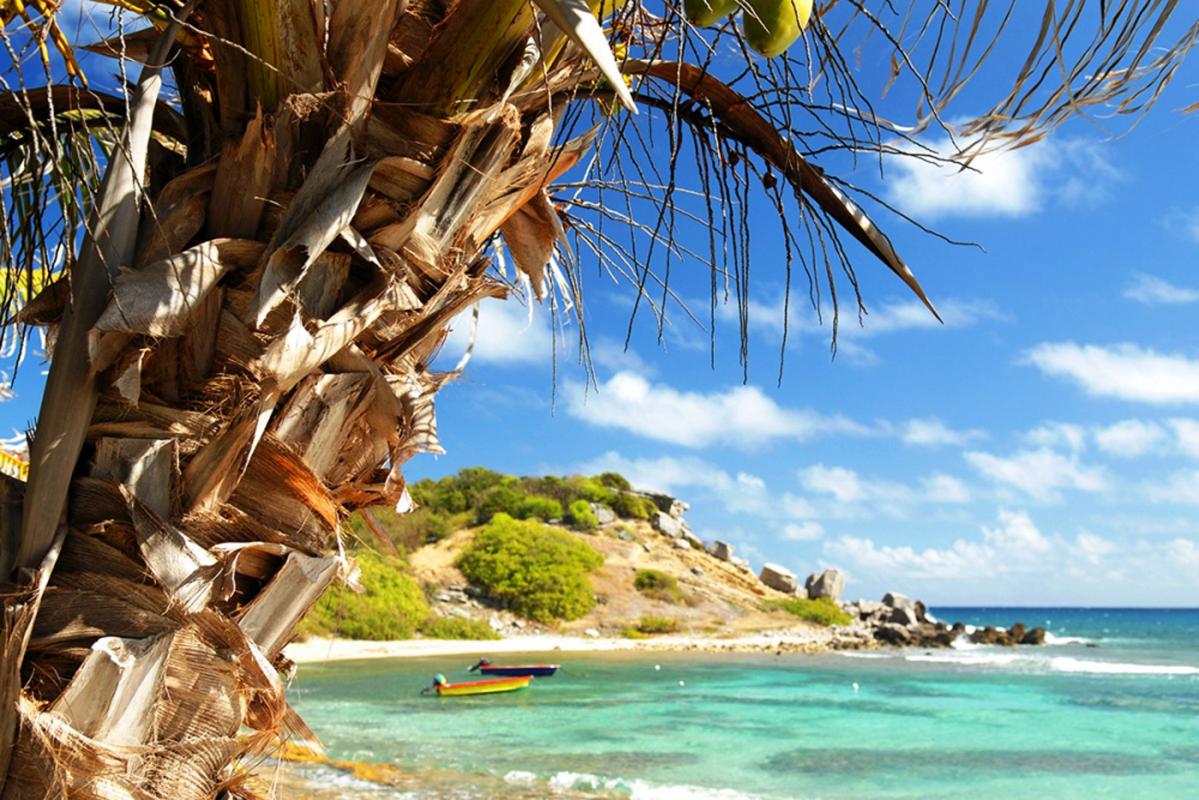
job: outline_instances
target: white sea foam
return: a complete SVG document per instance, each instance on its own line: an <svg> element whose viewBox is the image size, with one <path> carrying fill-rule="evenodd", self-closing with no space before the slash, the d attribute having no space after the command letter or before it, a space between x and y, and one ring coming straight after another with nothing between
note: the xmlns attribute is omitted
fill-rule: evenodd
<svg viewBox="0 0 1199 800"><path fill-rule="evenodd" d="M1000 667L1018 671L1044 673L1048 672L1103 675L1194 676L1199 675L1199 667L1184 665L1147 664L1128 662L1119 662L1061 656L1054 656L1016 651L1001 650L991 646L984 647L976 645L966 649L954 649L906 655L904 659L910 662L956 665L966 667Z"/></svg>
<svg viewBox="0 0 1199 800"><path fill-rule="evenodd" d="M520 770L511 770L503 776L506 783L517 785L526 785L535 782L537 775L532 772Z"/></svg>
<svg viewBox="0 0 1199 800"><path fill-rule="evenodd" d="M1072 645L1084 645L1093 644L1092 640L1084 637L1074 636L1061 636L1046 632L1045 644L1053 646Z"/></svg>
<svg viewBox="0 0 1199 800"><path fill-rule="evenodd" d="M956 664L971 666L1003 666L1016 664L1023 658L1018 654L995 652L967 651L956 651L950 650L909 655L904 659L912 662L931 663Z"/></svg>
<svg viewBox="0 0 1199 800"><path fill-rule="evenodd" d="M732 789L717 789L688 785L655 784L638 779L606 778L592 774L564 771L556 774L549 780L550 788L559 791L583 789L627 792L632 800L755 800L755 796L743 793Z"/></svg>
<svg viewBox="0 0 1199 800"><path fill-rule="evenodd" d="M1071 673L1144 675L1199 675L1199 667L1179 665L1142 664L1134 663L1112 662L1066 657L1053 657L1048 660L1052 671Z"/></svg>

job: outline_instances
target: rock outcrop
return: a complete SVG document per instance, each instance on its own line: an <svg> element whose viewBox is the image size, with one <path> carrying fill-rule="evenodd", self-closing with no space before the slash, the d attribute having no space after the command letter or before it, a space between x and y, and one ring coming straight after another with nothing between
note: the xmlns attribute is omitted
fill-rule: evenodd
<svg viewBox="0 0 1199 800"><path fill-rule="evenodd" d="M685 530L685 526L681 519L664 512L659 511L651 520L654 528L664 535L672 539L676 539L682 536Z"/></svg>
<svg viewBox="0 0 1199 800"><path fill-rule="evenodd" d="M596 517L597 521L600 526L611 524L616 522L618 518L612 508L604 504L598 503L591 503L590 506L592 511Z"/></svg>
<svg viewBox="0 0 1199 800"><path fill-rule="evenodd" d="M808 598L829 598L835 601L839 601L845 586L845 575L839 569L827 569L821 572L811 574L805 582Z"/></svg>
<svg viewBox="0 0 1199 800"><path fill-rule="evenodd" d="M734 549L732 545L720 540L717 540L712 543L710 550L711 555L723 561L729 562L733 561L733 557Z"/></svg>
<svg viewBox="0 0 1199 800"><path fill-rule="evenodd" d="M785 568L775 564L764 564L759 576L760 581L766 586L788 594L796 594L799 584L797 576Z"/></svg>

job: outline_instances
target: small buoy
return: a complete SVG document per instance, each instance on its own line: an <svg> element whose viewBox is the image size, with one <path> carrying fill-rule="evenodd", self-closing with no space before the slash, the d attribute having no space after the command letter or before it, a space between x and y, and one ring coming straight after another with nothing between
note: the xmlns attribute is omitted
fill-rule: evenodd
<svg viewBox="0 0 1199 800"><path fill-rule="evenodd" d="M660 665L656 664L654 666L655 671L660 671L661 668Z"/></svg>
<svg viewBox="0 0 1199 800"><path fill-rule="evenodd" d="M854 692L854 693L858 693L860 688L859 683L855 682L852 683L852 688Z"/></svg>
<svg viewBox="0 0 1199 800"><path fill-rule="evenodd" d="M685 686L685 682L682 680L681 679L678 683L679 686L681 687Z"/></svg>

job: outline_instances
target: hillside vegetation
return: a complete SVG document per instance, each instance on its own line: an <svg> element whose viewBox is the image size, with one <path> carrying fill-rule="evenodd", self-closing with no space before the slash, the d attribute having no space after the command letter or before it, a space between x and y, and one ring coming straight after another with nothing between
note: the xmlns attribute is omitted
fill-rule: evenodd
<svg viewBox="0 0 1199 800"><path fill-rule="evenodd" d="M765 588L746 566L710 556L693 534L664 533L656 500L635 491L621 475L516 477L478 466L438 480L423 480L409 487L418 509L402 516L387 508L372 510L377 526L356 514L347 525L347 550L360 569L361 594L339 584L326 594L304 621L300 635L385 640L415 637L478 639L498 638L497 629L515 632L527 625L556 628L566 632L644 637L679 631L706 633L764 630L792 626L799 620L819 625L842 624L848 617L832 602L785 599Z"/></svg>

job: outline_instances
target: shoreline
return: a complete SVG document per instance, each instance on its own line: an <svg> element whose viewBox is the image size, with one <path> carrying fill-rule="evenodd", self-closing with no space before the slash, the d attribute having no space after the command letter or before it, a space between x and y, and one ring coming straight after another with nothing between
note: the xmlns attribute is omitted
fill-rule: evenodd
<svg viewBox="0 0 1199 800"><path fill-rule="evenodd" d="M789 629L771 633L749 634L726 638L671 634L641 640L623 638L587 637L558 634L538 634L508 637L497 640L444 640L422 639L378 641L315 638L288 644L282 654L296 664L321 663L357 660L527 653L569 652L574 653L603 652L694 652L719 653L794 652L816 654L848 649L869 649L856 644L849 647L835 629Z"/></svg>

